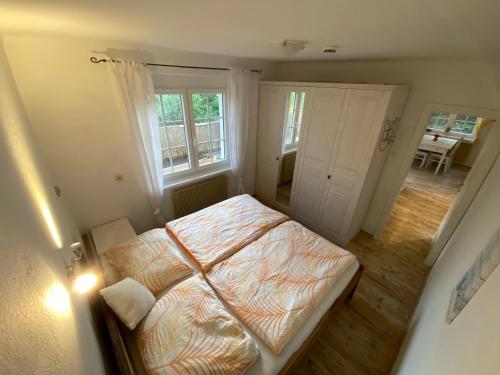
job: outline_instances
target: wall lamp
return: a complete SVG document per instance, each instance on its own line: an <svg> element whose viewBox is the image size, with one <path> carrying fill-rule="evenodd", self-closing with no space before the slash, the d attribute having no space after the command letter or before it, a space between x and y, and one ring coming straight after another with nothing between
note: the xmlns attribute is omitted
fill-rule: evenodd
<svg viewBox="0 0 500 375"><path fill-rule="evenodd" d="M85 260L83 256L82 246L80 242L75 242L70 245L74 256L70 260L70 264L66 266L68 276L73 284L73 290L81 294L87 293L88 291L92 290L97 283L98 279L96 274L92 270L85 266Z"/></svg>

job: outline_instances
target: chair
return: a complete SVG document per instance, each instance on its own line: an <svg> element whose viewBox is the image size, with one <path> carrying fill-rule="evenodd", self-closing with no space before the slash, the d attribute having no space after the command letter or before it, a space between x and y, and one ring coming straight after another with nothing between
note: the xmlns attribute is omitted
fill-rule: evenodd
<svg viewBox="0 0 500 375"><path fill-rule="evenodd" d="M453 148L449 150L443 161L444 168L444 172L442 173L446 174L449 170L453 161L453 157L463 140L463 138L459 138L457 142L453 147ZM426 167L427 166L433 163L438 163L442 155L430 152L426 163Z"/></svg>
<svg viewBox="0 0 500 375"><path fill-rule="evenodd" d="M416 153L415 156L415 160L421 160L419 168L421 168L427 163L428 159L430 153L426 151L422 150L419 149Z"/></svg>

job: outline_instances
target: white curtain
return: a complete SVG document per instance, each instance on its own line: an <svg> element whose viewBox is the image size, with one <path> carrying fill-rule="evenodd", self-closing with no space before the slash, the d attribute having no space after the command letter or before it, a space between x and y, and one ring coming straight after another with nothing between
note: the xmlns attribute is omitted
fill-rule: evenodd
<svg viewBox="0 0 500 375"><path fill-rule="evenodd" d="M111 72L113 83L125 120L129 124L135 143L135 150L140 162L141 175L140 179L144 182L144 186L157 220L161 222L160 209L163 192L163 184L162 163L160 151L160 144L156 111L154 87L150 72L144 64L137 62L117 60L108 63Z"/></svg>
<svg viewBox="0 0 500 375"><path fill-rule="evenodd" d="M249 131L250 127L257 126L257 108L258 86L259 74L245 70L232 68L229 73L228 94L229 130L230 150L231 154L230 163L233 177L230 188L232 194L240 194L245 193L244 178L244 173L247 149Z"/></svg>

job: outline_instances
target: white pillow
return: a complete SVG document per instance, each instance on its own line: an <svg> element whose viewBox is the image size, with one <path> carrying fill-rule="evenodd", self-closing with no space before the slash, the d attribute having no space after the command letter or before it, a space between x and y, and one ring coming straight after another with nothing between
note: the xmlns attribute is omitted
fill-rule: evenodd
<svg viewBox="0 0 500 375"><path fill-rule="evenodd" d="M144 286L138 282L130 278L125 278L119 282L101 290L99 292L103 297L106 302L125 325L132 331L137 325L148 313L154 305L156 300L152 293Z"/></svg>

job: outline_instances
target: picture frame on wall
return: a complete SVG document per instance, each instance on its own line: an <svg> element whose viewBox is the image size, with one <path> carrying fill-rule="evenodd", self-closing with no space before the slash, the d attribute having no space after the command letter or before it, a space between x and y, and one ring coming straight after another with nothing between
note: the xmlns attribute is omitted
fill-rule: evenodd
<svg viewBox="0 0 500 375"><path fill-rule="evenodd" d="M477 292L496 268L500 262L500 229L496 229L485 248L480 253L472 265L457 284L453 290L447 315L447 320L450 325L470 301Z"/></svg>

